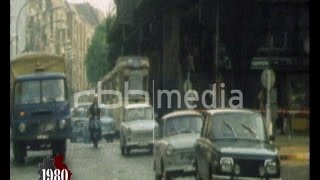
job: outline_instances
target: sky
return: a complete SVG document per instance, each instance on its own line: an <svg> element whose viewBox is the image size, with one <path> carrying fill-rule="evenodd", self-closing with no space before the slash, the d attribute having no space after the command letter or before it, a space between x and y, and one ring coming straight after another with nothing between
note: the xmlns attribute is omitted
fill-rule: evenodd
<svg viewBox="0 0 320 180"><path fill-rule="evenodd" d="M83 3L87 2L91 4L94 7L100 10L105 14L109 14L110 11L115 8L115 5L113 0L67 0L68 2L75 3Z"/></svg>

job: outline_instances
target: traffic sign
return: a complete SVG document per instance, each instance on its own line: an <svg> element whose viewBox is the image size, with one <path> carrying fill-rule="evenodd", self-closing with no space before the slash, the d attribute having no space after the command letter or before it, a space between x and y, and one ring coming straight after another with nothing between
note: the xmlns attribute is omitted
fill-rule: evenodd
<svg viewBox="0 0 320 180"><path fill-rule="evenodd" d="M271 69L266 69L262 72L261 79L262 84L266 89L270 90L274 84L275 82L275 74L273 70ZM269 78L269 83L270 83L268 87L268 75L270 79Z"/></svg>

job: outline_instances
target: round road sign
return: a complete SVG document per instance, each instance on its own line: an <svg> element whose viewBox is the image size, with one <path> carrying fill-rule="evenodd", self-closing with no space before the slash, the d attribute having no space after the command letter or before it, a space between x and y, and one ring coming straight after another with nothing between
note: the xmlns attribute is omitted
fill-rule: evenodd
<svg viewBox="0 0 320 180"><path fill-rule="evenodd" d="M266 69L262 72L261 79L262 84L266 89L270 90L274 84L275 82L275 74L273 70L271 69ZM270 77L269 87L268 84L268 74L270 76L269 79Z"/></svg>

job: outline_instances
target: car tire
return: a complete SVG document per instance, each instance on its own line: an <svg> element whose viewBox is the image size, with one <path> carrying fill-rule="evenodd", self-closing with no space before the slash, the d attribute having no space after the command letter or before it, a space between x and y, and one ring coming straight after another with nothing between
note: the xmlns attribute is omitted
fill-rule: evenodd
<svg viewBox="0 0 320 180"><path fill-rule="evenodd" d="M164 171L162 176L164 177L164 180L171 180L172 179L169 174L165 171Z"/></svg>
<svg viewBox="0 0 320 180"><path fill-rule="evenodd" d="M15 162L19 164L23 164L25 161L26 151L26 147L24 143L23 142L15 141L13 144L14 158Z"/></svg>
<svg viewBox="0 0 320 180"><path fill-rule="evenodd" d="M155 175L155 180L162 180L162 175L156 174Z"/></svg>
<svg viewBox="0 0 320 180"><path fill-rule="evenodd" d="M198 180L203 180L200 175L200 173L198 167L197 162L194 163L196 163L195 172L195 179Z"/></svg>
<svg viewBox="0 0 320 180"><path fill-rule="evenodd" d="M209 165L208 172L206 179L207 180L212 180L212 170L211 165Z"/></svg>
<svg viewBox="0 0 320 180"><path fill-rule="evenodd" d="M125 155L130 156L130 154L131 148L129 147L125 147Z"/></svg>
<svg viewBox="0 0 320 180"><path fill-rule="evenodd" d="M125 147L125 143L123 139L122 138L121 133L120 136L120 145L121 153L124 157L126 154L125 149L126 151Z"/></svg>
<svg viewBox="0 0 320 180"><path fill-rule="evenodd" d="M121 156L122 154L124 157L125 153L125 148L124 147L120 145L121 152Z"/></svg>

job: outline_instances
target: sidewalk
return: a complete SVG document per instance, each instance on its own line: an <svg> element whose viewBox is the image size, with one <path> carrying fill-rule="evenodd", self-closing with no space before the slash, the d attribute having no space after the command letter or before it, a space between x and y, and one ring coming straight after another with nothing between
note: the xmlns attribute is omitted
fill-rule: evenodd
<svg viewBox="0 0 320 180"><path fill-rule="evenodd" d="M280 158L282 160L292 160L309 161L309 136L305 135L301 135L293 136L290 139L288 136L282 135L277 135L274 143L277 148L279 152Z"/></svg>

